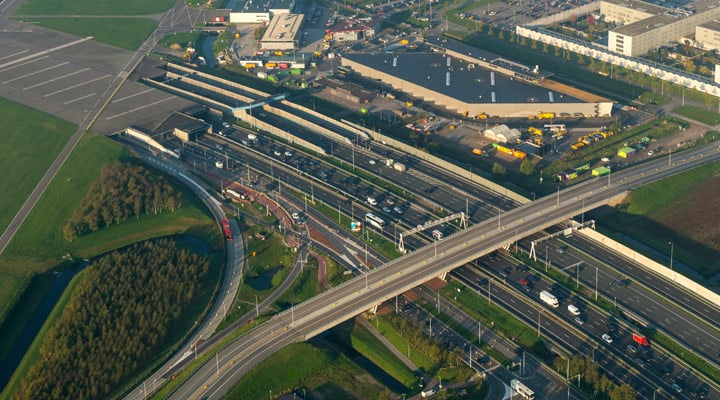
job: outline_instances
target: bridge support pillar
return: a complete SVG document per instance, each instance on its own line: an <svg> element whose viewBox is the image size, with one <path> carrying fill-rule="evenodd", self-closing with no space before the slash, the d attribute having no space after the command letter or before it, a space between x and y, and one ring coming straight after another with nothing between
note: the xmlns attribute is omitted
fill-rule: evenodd
<svg viewBox="0 0 720 400"><path fill-rule="evenodd" d="M442 273L438 276L440 280L446 281L447 276L447 272L444 272Z"/></svg>
<svg viewBox="0 0 720 400"><path fill-rule="evenodd" d="M377 312L378 305L376 304L371 307L369 311L373 314L376 314Z"/></svg>

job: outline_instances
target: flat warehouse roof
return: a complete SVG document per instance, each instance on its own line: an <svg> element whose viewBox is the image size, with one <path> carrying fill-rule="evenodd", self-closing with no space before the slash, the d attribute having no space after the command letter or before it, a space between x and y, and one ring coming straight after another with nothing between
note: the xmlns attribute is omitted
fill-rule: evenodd
<svg viewBox="0 0 720 400"><path fill-rule="evenodd" d="M302 14L278 14L273 17L262 39L262 42L272 43L273 42L287 42L295 39L302 23L304 15Z"/></svg>
<svg viewBox="0 0 720 400"><path fill-rule="evenodd" d="M371 68L467 103L481 104L486 103L584 103L577 98L524 82L490 70L480 68L477 64L472 64L450 56L450 66L448 67L448 57L438 53L405 53L403 54L346 54L345 58Z"/></svg>

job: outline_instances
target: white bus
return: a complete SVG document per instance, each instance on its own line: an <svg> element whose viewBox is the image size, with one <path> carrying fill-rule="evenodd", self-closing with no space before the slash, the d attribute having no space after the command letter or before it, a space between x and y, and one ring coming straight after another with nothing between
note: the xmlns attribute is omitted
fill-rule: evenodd
<svg viewBox="0 0 720 400"><path fill-rule="evenodd" d="M533 391L517 379L513 379L510 384L511 390L518 393L519 395L528 400L533 400L535 397L534 391Z"/></svg>
<svg viewBox="0 0 720 400"><path fill-rule="evenodd" d="M386 223L384 220L375 215L371 213L367 213L365 218L366 222L374 226L379 229L383 229L385 227Z"/></svg>

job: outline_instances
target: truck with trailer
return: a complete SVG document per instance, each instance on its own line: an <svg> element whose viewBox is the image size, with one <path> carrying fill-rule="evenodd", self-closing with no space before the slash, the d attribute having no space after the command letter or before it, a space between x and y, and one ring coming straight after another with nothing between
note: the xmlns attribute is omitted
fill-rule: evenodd
<svg viewBox="0 0 720 400"><path fill-rule="evenodd" d="M549 292L545 290L544 290L540 292L539 296L542 301L548 305L554 308L560 307L559 306L559 302L556 296Z"/></svg>

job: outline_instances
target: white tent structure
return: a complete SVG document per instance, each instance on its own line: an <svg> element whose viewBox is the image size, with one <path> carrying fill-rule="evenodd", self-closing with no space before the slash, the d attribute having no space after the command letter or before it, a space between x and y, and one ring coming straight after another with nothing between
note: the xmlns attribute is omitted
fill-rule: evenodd
<svg viewBox="0 0 720 400"><path fill-rule="evenodd" d="M484 136L491 140L502 143L515 142L520 139L521 135L520 131L516 129L511 129L506 125L498 125L484 131Z"/></svg>

